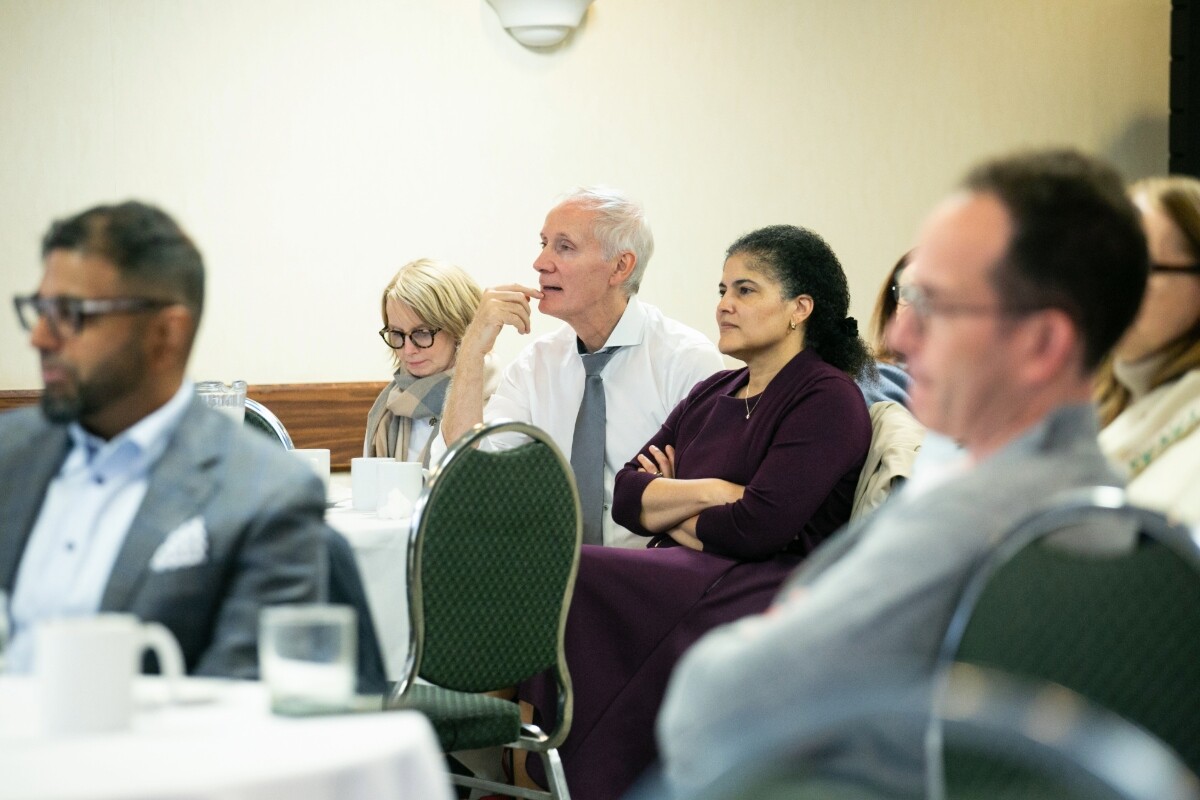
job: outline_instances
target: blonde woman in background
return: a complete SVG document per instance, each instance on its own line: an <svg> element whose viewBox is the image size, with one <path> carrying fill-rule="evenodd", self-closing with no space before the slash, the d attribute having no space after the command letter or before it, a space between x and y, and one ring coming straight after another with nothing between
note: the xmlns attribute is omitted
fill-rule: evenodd
<svg viewBox="0 0 1200 800"><path fill-rule="evenodd" d="M482 291L475 281L459 267L429 259L420 259L402 266L383 290L380 307L384 326L378 334L392 350L395 371L392 382L380 394L369 412L363 451L365 456L390 456L402 461L417 461L429 466L431 441L437 436L444 401L454 367L458 346L479 305ZM486 394L495 388L495 371L490 366Z"/></svg>
<svg viewBox="0 0 1200 800"><path fill-rule="evenodd" d="M1200 181L1191 177L1148 178L1133 185L1130 195L1141 212L1152 264L1146 290L1137 318L1115 348L1096 385L1101 425L1100 444L1107 456L1128 472L1130 500L1192 524L1200 523L1200 257Z"/></svg>
<svg viewBox="0 0 1200 800"><path fill-rule="evenodd" d="M901 277L913 256L911 251L902 255L892 268L879 292L871 319L868 342L875 359L874 370L865 370L856 380L869 407L877 402L891 400L907 406L909 377L905 369L903 357L891 349L886 342L886 330L901 306L898 295Z"/></svg>

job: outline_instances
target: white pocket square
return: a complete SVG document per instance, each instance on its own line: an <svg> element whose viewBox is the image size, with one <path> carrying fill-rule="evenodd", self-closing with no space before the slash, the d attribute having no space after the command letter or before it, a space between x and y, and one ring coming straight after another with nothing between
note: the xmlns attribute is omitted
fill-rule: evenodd
<svg viewBox="0 0 1200 800"><path fill-rule="evenodd" d="M152 556L149 567L154 572L177 570L202 564L207 560L208 540L206 528L202 517L197 516L188 520L168 534Z"/></svg>

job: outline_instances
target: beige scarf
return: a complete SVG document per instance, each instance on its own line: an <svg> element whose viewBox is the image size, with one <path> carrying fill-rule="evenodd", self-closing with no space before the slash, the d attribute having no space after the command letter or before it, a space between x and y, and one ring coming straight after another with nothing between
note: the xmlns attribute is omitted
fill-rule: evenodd
<svg viewBox="0 0 1200 800"><path fill-rule="evenodd" d="M453 370L449 370L422 378L417 378L400 369L394 375L392 383L385 391L386 399L381 409L377 401L368 420L368 456L394 456L403 461L407 456L414 420L430 420L431 433L422 450L418 460L427 467L432 440L438 435L440 417Z"/></svg>
<svg viewBox="0 0 1200 800"><path fill-rule="evenodd" d="M368 416L364 446L364 456L394 457L406 461L414 420L429 420L431 427L430 434L417 460L428 468L432 444L440 433L440 418L453 374L453 368L435 375L417 379L402 369L397 370L390 385L379 395ZM493 394L498 383L499 374L490 355L485 358L484 373L484 403Z"/></svg>
<svg viewBox="0 0 1200 800"><path fill-rule="evenodd" d="M1200 427L1200 370L1192 370L1174 381L1139 397L1099 434L1101 446L1110 459L1127 470L1131 478L1136 477L1165 452Z"/></svg>

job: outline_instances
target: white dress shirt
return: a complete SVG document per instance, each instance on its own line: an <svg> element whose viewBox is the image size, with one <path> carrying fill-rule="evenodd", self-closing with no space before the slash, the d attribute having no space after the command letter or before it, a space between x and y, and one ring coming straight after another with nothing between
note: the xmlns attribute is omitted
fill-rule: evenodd
<svg viewBox="0 0 1200 800"><path fill-rule="evenodd" d="M50 484L22 556L14 586L11 608L13 632L6 668L21 673L32 668L32 627L37 621L54 617L96 614L118 552L147 491L150 470L162 454L195 393L192 383L186 380L168 402L108 442L85 431L77 422L67 427L73 446Z"/></svg>
<svg viewBox="0 0 1200 800"><path fill-rule="evenodd" d="M410 430L408 448L407 452L404 456L405 461L420 461L423 451L433 432L434 418L414 419Z"/></svg>
<svg viewBox="0 0 1200 800"><path fill-rule="evenodd" d="M656 307L642 303L634 295L604 347L621 346L603 370L606 406L604 544L642 548L648 540L614 524L610 512L615 474L659 429L669 413L697 382L724 368L723 360L711 341L697 331L663 315ZM528 422L546 431L569 462L576 418L583 394L585 371L576 346L576 333L567 325L534 341L505 369L498 388L485 407L483 420L510 419ZM440 435L433 445L431 460L438 461L446 448L444 437Z"/></svg>

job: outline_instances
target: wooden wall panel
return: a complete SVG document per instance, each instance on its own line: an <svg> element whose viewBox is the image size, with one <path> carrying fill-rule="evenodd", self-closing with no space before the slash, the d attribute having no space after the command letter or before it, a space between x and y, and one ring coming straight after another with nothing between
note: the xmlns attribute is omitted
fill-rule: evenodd
<svg viewBox="0 0 1200 800"><path fill-rule="evenodd" d="M351 457L361 456L367 414L377 395L386 386L386 382L355 382L343 383L249 385L248 396L264 405L279 418L291 436L296 448L328 448L331 452L331 468L336 471L349 469ZM37 403L40 390L2 390L0 394L0 412Z"/></svg>
<svg viewBox="0 0 1200 800"><path fill-rule="evenodd" d="M252 385L248 386L248 396L264 405L282 421L297 448L328 448L331 452L331 469L335 471L349 470L351 457L361 456L368 410L387 382L342 383Z"/></svg>
<svg viewBox="0 0 1200 800"><path fill-rule="evenodd" d="M39 390L2 390L0 393L0 413L22 407L35 404L37 403L41 393Z"/></svg>

